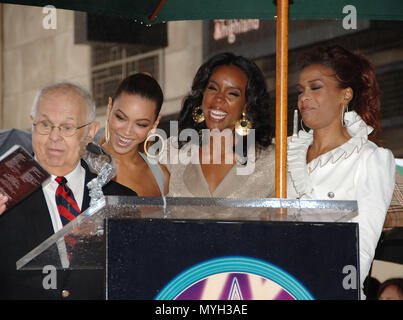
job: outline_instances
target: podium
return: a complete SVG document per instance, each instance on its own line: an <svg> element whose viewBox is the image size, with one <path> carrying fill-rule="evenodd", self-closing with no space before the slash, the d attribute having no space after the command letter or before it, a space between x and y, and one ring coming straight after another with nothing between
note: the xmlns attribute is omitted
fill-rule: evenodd
<svg viewBox="0 0 403 320"><path fill-rule="evenodd" d="M180 198L128 197L106 196L63 228L16 262L17 270L43 270L44 266L51 266L57 270L104 270L104 299L179 300L267 300L356 299L360 299L358 224L350 222L357 214L357 201L320 201L316 200L264 199ZM73 239L75 244L71 247L66 245L68 239Z"/></svg>

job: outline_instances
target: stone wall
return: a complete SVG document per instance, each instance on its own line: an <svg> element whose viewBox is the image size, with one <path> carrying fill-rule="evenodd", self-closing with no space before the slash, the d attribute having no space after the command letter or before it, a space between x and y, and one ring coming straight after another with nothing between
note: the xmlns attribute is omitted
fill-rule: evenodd
<svg viewBox="0 0 403 320"><path fill-rule="evenodd" d="M42 12L43 7L35 7L4 4L2 18L3 40L3 56L2 117L1 127L4 129L15 128L25 129L30 127L29 115L33 99L37 91L42 87L60 81L70 81L75 82L88 89L90 85L90 45L74 45L74 14L72 11L56 9L56 29L44 29L43 21L47 14Z"/></svg>
<svg viewBox="0 0 403 320"><path fill-rule="evenodd" d="M47 16L42 7L37 7L3 4L2 22L3 34L2 48L3 62L2 98L1 102L2 114L0 128L5 129L13 128L26 129L30 127L29 115L32 103L36 93L42 87L60 81L71 81L79 84L91 91L91 44L74 44L74 11L56 9L56 29L45 29L43 23ZM173 114L179 112L183 97L190 89L195 72L202 62L202 21L181 21L168 23L168 47L164 50L162 67L165 101L162 109L163 115ZM98 117L100 122L104 123L103 111Z"/></svg>

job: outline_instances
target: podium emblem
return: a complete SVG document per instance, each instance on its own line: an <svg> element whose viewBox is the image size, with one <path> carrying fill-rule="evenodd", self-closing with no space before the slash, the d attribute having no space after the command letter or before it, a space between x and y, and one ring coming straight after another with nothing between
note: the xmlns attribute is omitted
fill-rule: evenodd
<svg viewBox="0 0 403 320"><path fill-rule="evenodd" d="M180 274L168 283L159 293L155 299L160 300L310 300L314 299L308 290L294 277L285 271L278 267L265 261L249 257L225 257L208 260L191 267Z"/></svg>

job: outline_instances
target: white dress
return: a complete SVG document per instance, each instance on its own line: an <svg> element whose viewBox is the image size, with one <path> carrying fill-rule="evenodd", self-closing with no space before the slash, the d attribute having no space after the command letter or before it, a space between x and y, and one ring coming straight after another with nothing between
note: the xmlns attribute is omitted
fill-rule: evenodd
<svg viewBox="0 0 403 320"><path fill-rule="evenodd" d="M298 137L290 137L288 141L288 170L287 197L292 198L326 200L357 200L358 206L358 215L351 222L359 222L360 272L361 289L365 279L369 272L379 238L381 234L385 218L393 193L395 178L395 160L391 151L380 147L368 140L368 135L374 130L364 122L356 112L347 112L344 118L348 132L352 138L342 145L316 158L307 164L306 159L307 151L313 140L313 131L307 132L301 130Z"/></svg>

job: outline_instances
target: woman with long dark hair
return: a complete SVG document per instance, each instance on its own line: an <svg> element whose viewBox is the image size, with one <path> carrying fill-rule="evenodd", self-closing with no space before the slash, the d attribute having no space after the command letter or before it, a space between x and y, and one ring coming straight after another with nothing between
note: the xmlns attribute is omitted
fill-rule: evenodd
<svg viewBox="0 0 403 320"><path fill-rule="evenodd" d="M168 192L169 174L166 168L162 165L155 163L151 163L145 153L145 148L144 144L150 132L157 127L160 119L160 112L163 101L163 93L158 83L154 78L147 74L142 73L138 73L129 76L120 83L113 96L109 98L107 110L107 119L105 127L105 136L101 142L104 149L113 156L116 164L117 174L114 180L136 191L139 196L159 196L164 195Z"/></svg>
<svg viewBox="0 0 403 320"><path fill-rule="evenodd" d="M185 97L179 119L179 138L187 132L195 133L192 139L179 139L175 141L171 140L171 145L177 146L182 154L193 153L192 162L184 163L179 156L178 164L168 164L171 175L169 195L187 197L269 197L274 195L274 149L271 145L274 130L272 124L273 117L265 80L261 71L255 63L241 56L237 56L231 53L221 53L212 57L200 67L195 76L190 94Z"/></svg>
<svg viewBox="0 0 403 320"><path fill-rule="evenodd" d="M377 146L378 136L380 129L380 91L372 65L364 55L350 52L339 46L325 48L317 47L301 55L299 62L301 70L297 87L298 93L298 108L302 116L302 126L312 129L308 132L303 130L299 131L298 137L290 137L288 145L288 198L335 200L358 200L358 216L352 220L359 223L360 259L360 278L362 284L368 274L382 229L386 213L391 200L394 184L395 163L392 151Z"/></svg>

